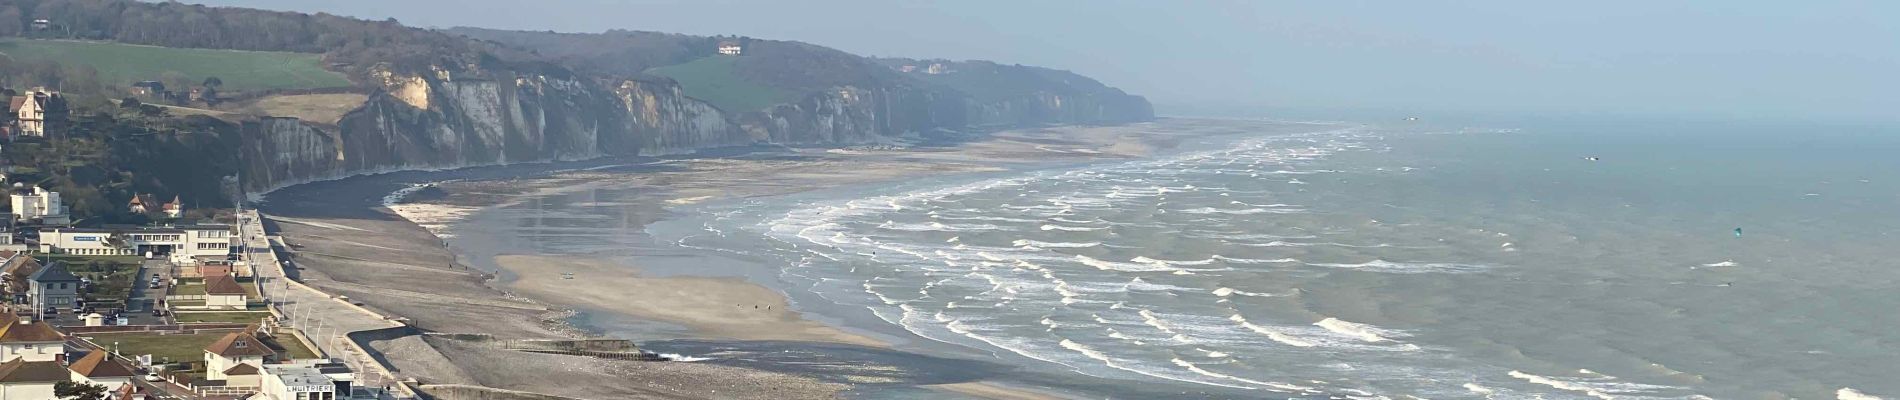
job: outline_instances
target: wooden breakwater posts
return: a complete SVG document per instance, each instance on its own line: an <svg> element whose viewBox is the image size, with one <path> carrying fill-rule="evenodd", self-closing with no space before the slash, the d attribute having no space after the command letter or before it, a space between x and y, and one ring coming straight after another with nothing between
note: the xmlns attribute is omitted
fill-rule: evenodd
<svg viewBox="0 0 1900 400"><path fill-rule="evenodd" d="M448 339L495 349L515 351L582 356L606 359L643 361L665 361L660 355L640 350L632 341L621 339L498 339L486 334L425 333L432 337Z"/></svg>

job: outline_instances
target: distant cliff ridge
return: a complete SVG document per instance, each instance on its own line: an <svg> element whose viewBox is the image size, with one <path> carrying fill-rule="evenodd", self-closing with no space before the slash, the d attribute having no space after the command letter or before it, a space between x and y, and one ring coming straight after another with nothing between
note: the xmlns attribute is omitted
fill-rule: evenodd
<svg viewBox="0 0 1900 400"><path fill-rule="evenodd" d="M263 118L244 124L242 139L243 184L248 192L256 193L295 184L372 173L582 159L613 155L658 155L687 153L703 149L766 143L805 145L847 145L882 141L911 132L983 126L1079 123L1116 123L1152 119L1152 109L1138 96L1072 95L1049 93L990 101L956 92L918 86L838 87L809 94L796 101L749 112L729 113L690 97L672 82L631 79L612 81L488 70L462 73L404 74L378 70L379 82L366 102L330 127L284 118Z"/></svg>

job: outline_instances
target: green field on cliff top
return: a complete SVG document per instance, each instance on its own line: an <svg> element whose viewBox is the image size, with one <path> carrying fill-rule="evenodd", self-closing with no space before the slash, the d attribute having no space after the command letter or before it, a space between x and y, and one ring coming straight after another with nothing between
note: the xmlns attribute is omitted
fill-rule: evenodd
<svg viewBox="0 0 1900 400"><path fill-rule="evenodd" d="M707 102L724 111L736 113L760 110L775 104L788 102L795 98L796 93L751 82L740 73L736 64L745 56L709 56L685 63L649 69L646 73L671 78L679 83L687 96Z"/></svg>
<svg viewBox="0 0 1900 400"><path fill-rule="evenodd" d="M178 48L136 45L107 42L7 38L0 40L0 53L14 60L48 60L69 66L86 65L98 70L102 83L124 87L141 80L157 80L169 70L180 73L198 83L207 77L219 77L225 90L248 90L343 87L352 85L342 74L322 69L321 55L304 53Z"/></svg>

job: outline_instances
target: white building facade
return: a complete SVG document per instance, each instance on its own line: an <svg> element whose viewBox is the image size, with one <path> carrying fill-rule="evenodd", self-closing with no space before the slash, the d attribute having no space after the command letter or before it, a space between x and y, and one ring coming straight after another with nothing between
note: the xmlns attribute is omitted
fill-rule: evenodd
<svg viewBox="0 0 1900 400"><path fill-rule="evenodd" d="M310 362L265 365L263 369L259 394L268 400L344 400L354 398L354 374L340 363L314 360Z"/></svg>
<svg viewBox="0 0 1900 400"><path fill-rule="evenodd" d="M16 189L10 196L12 210L19 220L40 220L43 224L54 225L63 225L71 222L66 208L64 207L58 192L49 191L37 186L27 189Z"/></svg>
<svg viewBox="0 0 1900 400"><path fill-rule="evenodd" d="M63 228L43 230L41 234L41 251L46 253L84 255L105 255L168 256L175 264L192 265L203 259L222 259L231 252L236 239L229 225L190 225L173 227L152 227L125 229Z"/></svg>

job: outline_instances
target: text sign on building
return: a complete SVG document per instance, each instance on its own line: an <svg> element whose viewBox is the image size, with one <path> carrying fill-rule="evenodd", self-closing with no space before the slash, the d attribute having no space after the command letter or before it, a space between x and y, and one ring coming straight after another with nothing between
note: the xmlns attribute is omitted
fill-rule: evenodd
<svg viewBox="0 0 1900 400"><path fill-rule="evenodd" d="M94 236L75 236L72 240L77 241L89 242L98 241L98 237Z"/></svg>
<svg viewBox="0 0 1900 400"><path fill-rule="evenodd" d="M335 389L333 385L305 385L301 386L287 386L287 391L295 393L302 392L302 393L325 392L333 392Z"/></svg>

